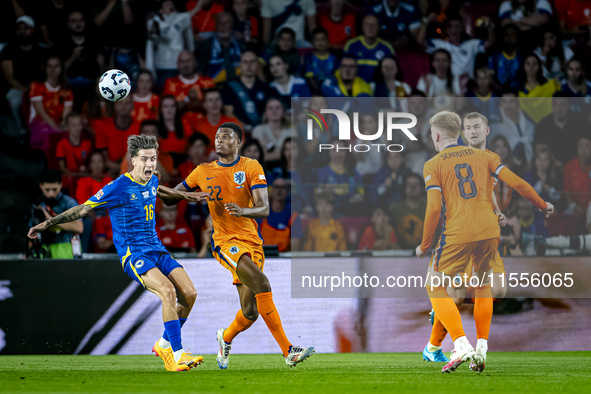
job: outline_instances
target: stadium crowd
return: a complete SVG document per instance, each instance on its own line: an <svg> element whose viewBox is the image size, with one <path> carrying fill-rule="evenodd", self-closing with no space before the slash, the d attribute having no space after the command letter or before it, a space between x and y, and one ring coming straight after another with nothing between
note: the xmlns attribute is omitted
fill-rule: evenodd
<svg viewBox="0 0 591 394"><path fill-rule="evenodd" d="M421 241L426 202L422 166L435 152L429 136L428 114L447 108L464 115L475 110L487 116L491 130L487 147L499 155L503 163L530 183L542 197L556 206L559 213L551 222L501 182L494 191L509 224L502 229L502 254L533 254L533 236L590 234L591 230L591 81L591 1L565 0L456 1L342 0L203 0L175 1L145 0L12 0L3 2L0 14L0 123L2 131L2 168L11 186L2 202L3 251L21 252L22 238L13 229L83 202L120 174L131 170L125 142L130 134L152 134L160 139L159 164L163 182L174 187L199 164L217 159L212 143L218 126L227 121L238 123L245 132L241 155L260 161L267 173L271 207L270 216L259 223L266 244L278 245L279 251L318 251L414 249ZM418 123L411 131L418 141L400 141L403 152L353 153L342 151L317 154L318 143L343 144L329 123L328 130L315 130L313 140L306 140L306 119L299 115L303 105L317 111L328 107L333 97L375 97L379 107L407 111L417 115ZM158 207L158 231L164 244L173 251L190 251L206 257L211 228L206 205L181 204L176 208ZM79 242L83 252L100 253L114 251L108 215L103 213L54 234L56 243ZM114 104L101 98L96 85L103 72L112 68L124 70L132 81L132 96ZM359 120L360 133L373 134L378 126L378 111L365 110ZM43 195L35 203L24 197L39 184ZM35 207L23 215L17 206ZM65 256L56 248L54 256Z"/></svg>

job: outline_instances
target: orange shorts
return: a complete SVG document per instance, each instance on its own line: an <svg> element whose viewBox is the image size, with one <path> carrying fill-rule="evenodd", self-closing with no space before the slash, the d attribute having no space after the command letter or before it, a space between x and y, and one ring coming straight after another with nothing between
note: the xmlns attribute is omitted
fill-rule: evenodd
<svg viewBox="0 0 591 394"><path fill-rule="evenodd" d="M231 239L231 240L220 245L216 245L212 252L215 259L232 273L233 277L233 284L236 285L242 283L238 277L236 270L239 260L244 254L248 255L259 269L263 272L265 258L262 245L257 245L248 241L243 241L235 239Z"/></svg>
<svg viewBox="0 0 591 394"><path fill-rule="evenodd" d="M505 274L505 271L504 262L497 249L493 270L494 273L498 273ZM465 273L470 277L473 273L473 262L471 261L469 265L467 267L465 271Z"/></svg>
<svg viewBox="0 0 591 394"><path fill-rule="evenodd" d="M488 271L494 268L496 255L498 254L497 248L499 244L498 238L484 240L461 244L446 244L444 240L440 240L435 251L433 253L430 263L430 267L436 272L441 272L452 277L465 272L469 265L473 267L475 272L482 271ZM472 265L471 260L476 264Z"/></svg>

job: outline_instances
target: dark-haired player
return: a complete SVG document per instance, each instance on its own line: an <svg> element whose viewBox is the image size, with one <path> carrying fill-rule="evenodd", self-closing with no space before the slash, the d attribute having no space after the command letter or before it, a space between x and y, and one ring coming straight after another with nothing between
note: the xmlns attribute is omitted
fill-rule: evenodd
<svg viewBox="0 0 591 394"><path fill-rule="evenodd" d="M186 371L200 364L204 359L199 356L192 356L184 351L181 340L181 327L188 317L196 298L196 290L182 266L171 257L158 237L155 228L155 215L156 197L180 200L184 199L197 202L207 197L205 193L189 193L176 191L159 185L159 178L155 176L158 144L154 136L134 136L128 137L128 147L133 165L133 171L126 173L104 187L86 202L70 209L30 229L28 235L32 239L37 238L37 234L53 226L74 221L83 217L94 209L108 209L113 229L113 240L122 264L123 270L132 278L161 299L164 325L165 329L163 337L152 348L163 360L168 371Z"/></svg>
<svg viewBox="0 0 591 394"><path fill-rule="evenodd" d="M279 345L288 365L293 366L309 357L314 351L314 347L304 348L293 346L285 335L278 312L274 304L269 280L263 272L264 262L263 241L255 219L267 218L269 211L269 205L266 179L261 165L255 160L238 156L243 132L235 123L224 123L219 128L215 137L215 150L219 157L218 161L199 165L181 184L177 185L176 190L185 192L200 189L209 193L208 204L213 223L213 228L211 244L214 257L226 268L231 271L240 298L241 308L238 312L235 319L228 328L218 330L217 337L220 347L217 359L220 369L227 369L232 340L240 333L249 328L256 320L260 314ZM164 198L163 203L168 204L175 202Z"/></svg>

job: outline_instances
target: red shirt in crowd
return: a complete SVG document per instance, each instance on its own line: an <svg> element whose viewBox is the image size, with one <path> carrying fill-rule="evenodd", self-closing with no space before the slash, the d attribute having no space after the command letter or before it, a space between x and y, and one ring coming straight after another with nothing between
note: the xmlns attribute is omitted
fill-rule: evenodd
<svg viewBox="0 0 591 394"><path fill-rule="evenodd" d="M564 22L567 32L578 26L586 26L591 24L591 0L555 0L555 7L557 11L559 21Z"/></svg>
<svg viewBox="0 0 591 394"><path fill-rule="evenodd" d="M188 145L188 138L184 130L183 133L183 137L178 139L175 131L168 131L168 135L166 139L162 138L158 139L159 149L160 154L174 153L186 154Z"/></svg>
<svg viewBox="0 0 591 394"><path fill-rule="evenodd" d="M164 227L158 227L157 232L158 236L164 245L164 246L168 248L179 249L187 249L195 247L195 241L193 235L191 231L188 227L181 225L177 224L177 228L174 230L165 229Z"/></svg>
<svg viewBox="0 0 591 394"><path fill-rule="evenodd" d="M377 236L373 227L369 225L362 234L358 250L373 250L377 240ZM394 230L391 235L390 240L392 243L397 244L398 240Z"/></svg>
<svg viewBox="0 0 591 394"><path fill-rule="evenodd" d="M196 13L196 14L192 19L192 23L194 33L201 32L215 32L215 20L216 14L224 11L224 6L214 1L211 6L209 10L202 10ZM190 11L197 5L197 0L189 0L186 4L186 10Z"/></svg>
<svg viewBox="0 0 591 394"><path fill-rule="evenodd" d="M36 118L43 120L36 112L33 105L33 102L38 101L42 102L45 113L54 120L56 124L60 124L63 119L63 115L64 107L73 105L73 96L72 91L63 89L59 86L54 88L50 86L47 82L32 82L29 95L31 103L30 121Z"/></svg>
<svg viewBox="0 0 591 394"><path fill-rule="evenodd" d="M83 165L85 165L90 155L92 149L92 145L91 141L82 139L79 145L77 146L72 145L69 138L63 138L58 144L56 150L56 157L61 160L65 160L68 170L75 173L79 172L79 168Z"/></svg>
<svg viewBox="0 0 591 394"><path fill-rule="evenodd" d="M329 45L341 47L345 45L347 41L355 37L356 37L356 24L355 13L347 7L344 8L342 12L342 19L338 22L333 21L330 16L330 9L327 7L323 7L317 12L319 25L328 31Z"/></svg>
<svg viewBox="0 0 591 394"><path fill-rule="evenodd" d="M196 73L194 78L190 80L185 79L181 75L166 79L163 90L162 95L172 95L179 101L184 101L189 95L189 90L194 90L196 93L199 100L203 98L202 91L209 88L216 87L214 82L209 76L201 76Z"/></svg>
<svg viewBox="0 0 591 394"><path fill-rule="evenodd" d="M130 127L126 130L121 130L117 129L114 122L114 118L106 118L93 121L91 125L95 132L96 144L96 149L107 149L109 161L118 162L124 157L127 150L127 140L130 135L139 135L139 123L133 121Z"/></svg>
<svg viewBox="0 0 591 394"><path fill-rule="evenodd" d="M579 158L575 158L564 165L564 191L571 194L571 199L584 209L586 210L591 200L591 165L590 165L583 169L581 169Z"/></svg>
<svg viewBox="0 0 591 394"><path fill-rule="evenodd" d="M134 109L132 112L132 116L135 122L140 124L145 120L152 120L157 118L158 116L159 96L155 94L151 94L151 95L144 98L138 98L135 94L133 97L134 105Z"/></svg>
<svg viewBox="0 0 591 394"><path fill-rule="evenodd" d="M114 179L111 177L103 177L102 181L97 181L92 177L88 176L80 178L77 185L76 192L75 196L77 201L81 204L87 201L87 200Z"/></svg>
<svg viewBox="0 0 591 394"><path fill-rule="evenodd" d="M102 237L106 238L108 240L112 240L113 236L112 227L109 215L106 215L99 217L94 221L93 226L92 233L92 237L94 245L94 253L105 253L107 250L100 249L97 244L97 238Z"/></svg>
<svg viewBox="0 0 591 394"><path fill-rule="evenodd" d="M188 112L182 116L183 123L188 137L196 131L205 135L209 138L209 143L207 153L209 154L214 148L214 144L215 136L220 125L226 122L234 122L242 128L243 127L240 121L234 117L229 117L222 114L218 123L212 125L208 120L207 116L200 113Z"/></svg>

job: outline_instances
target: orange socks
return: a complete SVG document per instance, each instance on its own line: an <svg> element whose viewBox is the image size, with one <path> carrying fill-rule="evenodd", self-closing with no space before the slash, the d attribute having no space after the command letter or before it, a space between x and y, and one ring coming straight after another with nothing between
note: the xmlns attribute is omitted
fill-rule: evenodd
<svg viewBox="0 0 591 394"><path fill-rule="evenodd" d="M231 343L236 336L240 333L248 329L255 322L245 318L243 315L242 310L239 310L236 315L235 319L231 324L224 332L223 338L226 343Z"/></svg>
<svg viewBox="0 0 591 394"><path fill-rule="evenodd" d="M434 287L432 291L430 287L427 287L427 291L429 295L432 305L436 315L447 330L454 341L458 338L466 335L465 334L462 325L460 313L456 305L447 292L446 288L442 287Z"/></svg>
<svg viewBox="0 0 591 394"><path fill-rule="evenodd" d="M490 330L493 308L493 301L491 287L490 285L475 289L475 300L474 315L477 334L477 339L484 339L488 340Z"/></svg>
<svg viewBox="0 0 591 394"><path fill-rule="evenodd" d="M447 331L439 319L437 315L435 315L430 339L429 341L431 345L436 346L441 346L443 341L447 334Z"/></svg>
<svg viewBox="0 0 591 394"><path fill-rule="evenodd" d="M289 352L289 349L291 345L285 334L282 326L280 317L273 302L272 292L267 292L265 293L260 293L255 296L257 300L257 306L260 316L262 316L268 328L279 345L285 358Z"/></svg>

